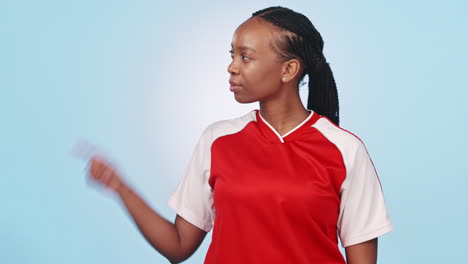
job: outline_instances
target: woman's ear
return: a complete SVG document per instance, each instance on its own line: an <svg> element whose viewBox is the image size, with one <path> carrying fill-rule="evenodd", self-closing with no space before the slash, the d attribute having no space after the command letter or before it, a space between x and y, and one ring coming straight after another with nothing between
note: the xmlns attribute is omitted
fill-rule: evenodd
<svg viewBox="0 0 468 264"><path fill-rule="evenodd" d="M284 81L288 81L294 79L299 74L301 66L300 63L300 61L296 59L292 59L285 62L284 62L281 76L281 80Z"/></svg>

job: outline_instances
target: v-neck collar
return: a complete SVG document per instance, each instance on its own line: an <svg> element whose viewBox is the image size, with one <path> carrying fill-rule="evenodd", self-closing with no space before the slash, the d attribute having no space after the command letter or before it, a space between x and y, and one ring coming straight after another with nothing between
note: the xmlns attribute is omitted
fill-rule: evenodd
<svg viewBox="0 0 468 264"><path fill-rule="evenodd" d="M262 133L267 139L271 143L283 143L291 141L299 137L302 133L313 125L320 116L312 110L308 110L310 113L308 117L295 127L288 132L282 136L260 115L259 109L255 109L256 113L256 118L258 126Z"/></svg>

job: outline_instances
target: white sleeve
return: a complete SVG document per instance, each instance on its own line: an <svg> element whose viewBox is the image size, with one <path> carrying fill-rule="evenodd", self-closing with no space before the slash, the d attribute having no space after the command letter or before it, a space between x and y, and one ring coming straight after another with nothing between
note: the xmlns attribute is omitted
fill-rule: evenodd
<svg viewBox="0 0 468 264"><path fill-rule="evenodd" d="M389 216L384 198L383 190L378 176L372 161L363 142L359 140L359 143L355 154L350 156L355 157L348 162L346 176L341 188L340 193L341 200L340 205L340 210L337 225L337 229L342 246L345 247L364 242L379 236L392 230L393 226Z"/></svg>
<svg viewBox="0 0 468 264"><path fill-rule="evenodd" d="M213 195L211 187L208 182L210 174L211 152L211 139L209 126L203 132L192 154L191 159L186 167L181 180L175 191L168 200L168 205L175 210L178 215L182 217L187 221L205 231L208 232L212 229L214 221L215 212L213 204Z"/></svg>

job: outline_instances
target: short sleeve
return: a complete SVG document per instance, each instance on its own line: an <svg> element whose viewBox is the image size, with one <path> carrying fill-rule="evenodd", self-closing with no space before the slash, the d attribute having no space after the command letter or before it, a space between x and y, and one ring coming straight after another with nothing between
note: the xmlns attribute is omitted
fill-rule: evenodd
<svg viewBox="0 0 468 264"><path fill-rule="evenodd" d="M359 140L356 151L349 160L347 167L346 178L342 185L340 192L340 210L337 225L337 230L342 246L345 247L360 243L372 239L390 231L393 229L393 225L389 217L380 180L377 174L376 170L363 142Z"/></svg>
<svg viewBox="0 0 468 264"><path fill-rule="evenodd" d="M211 230L213 226L215 212L213 204L213 193L211 187L208 182L210 174L211 149L209 126L203 132L196 145L191 158L175 191L168 200L168 205L176 211L176 213L192 224L207 232Z"/></svg>

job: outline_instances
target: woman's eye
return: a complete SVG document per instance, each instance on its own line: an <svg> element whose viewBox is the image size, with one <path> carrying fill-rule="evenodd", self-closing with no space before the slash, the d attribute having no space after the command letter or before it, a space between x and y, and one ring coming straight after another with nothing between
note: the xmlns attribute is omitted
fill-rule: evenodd
<svg viewBox="0 0 468 264"><path fill-rule="evenodd" d="M231 50L229 50L229 52L232 59L234 56L234 52ZM250 59L250 58L244 55L241 55L242 59L246 58L249 59Z"/></svg>

